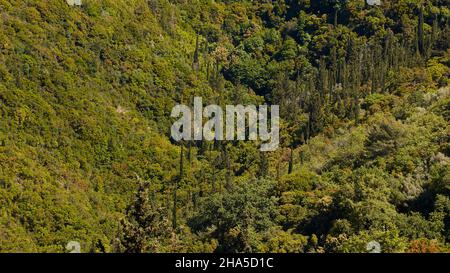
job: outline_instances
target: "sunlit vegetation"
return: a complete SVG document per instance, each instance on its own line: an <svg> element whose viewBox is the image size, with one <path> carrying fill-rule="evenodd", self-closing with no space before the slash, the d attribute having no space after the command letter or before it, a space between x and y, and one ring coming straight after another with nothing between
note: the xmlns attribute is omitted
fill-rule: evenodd
<svg viewBox="0 0 450 273"><path fill-rule="evenodd" d="M374 240L380 243L383 252L449 252L450 248L450 47L450 6L446 0L385 0L381 6L369 6L363 1L323 0L319 1L147 0L82 0L83 6L69 6L65 0L0 0L0 252L64 252L68 241L79 241L84 252L366 252L367 243ZM170 139L171 109L175 104L191 104L195 96L201 96L205 104L279 104L281 111L281 146L276 152L262 153L254 142L233 141L223 142L196 141L176 143Z"/></svg>

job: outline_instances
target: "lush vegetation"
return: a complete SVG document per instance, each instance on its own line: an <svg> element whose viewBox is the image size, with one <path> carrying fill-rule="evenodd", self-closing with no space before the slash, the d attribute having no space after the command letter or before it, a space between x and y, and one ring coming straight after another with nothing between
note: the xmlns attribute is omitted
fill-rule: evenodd
<svg viewBox="0 0 450 273"><path fill-rule="evenodd" d="M448 252L450 248L450 6L447 0L384 0L382 6L369 6L362 0L283 1L183 0L83 0L82 7L69 7L64 0L0 0L0 252L64 252L68 241L78 241L85 252L366 252L367 242L379 241L383 252ZM194 96L202 96L205 104L279 104L282 116L281 147L276 152L262 153L254 142L173 142L169 137L171 108L178 103L190 104Z"/></svg>

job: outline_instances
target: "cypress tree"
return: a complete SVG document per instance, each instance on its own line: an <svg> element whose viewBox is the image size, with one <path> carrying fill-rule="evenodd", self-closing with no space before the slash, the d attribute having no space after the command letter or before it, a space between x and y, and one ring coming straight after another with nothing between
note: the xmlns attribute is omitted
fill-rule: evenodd
<svg viewBox="0 0 450 273"><path fill-rule="evenodd" d="M293 170L293 156L294 152L292 147L290 147L290 154L289 163L288 170L288 174L291 174Z"/></svg>
<svg viewBox="0 0 450 273"><path fill-rule="evenodd" d="M425 55L424 36L424 18L423 11L423 7L422 4L419 10L418 32L418 47L419 53L423 56Z"/></svg>
<svg viewBox="0 0 450 273"><path fill-rule="evenodd" d="M175 179L175 181L173 193L173 199L172 218L172 226L175 231L177 227L177 193L179 182L180 184L183 179L184 173L184 150L183 145L180 145L180 162L179 177Z"/></svg>
<svg viewBox="0 0 450 273"><path fill-rule="evenodd" d="M120 224L119 240L120 248L119 250L126 253L139 253L156 251L155 246L150 243L151 240L161 240L168 237L170 229L170 225L167 220L166 222L167 216L164 209L157 206L154 199L150 193L150 183L146 181L143 181L138 177L140 184L136 194L134 202L126 209L126 218L123 219Z"/></svg>
<svg viewBox="0 0 450 273"><path fill-rule="evenodd" d="M197 72L199 71L199 35L197 32L196 39L196 44L193 58L193 62L192 66L194 71Z"/></svg>

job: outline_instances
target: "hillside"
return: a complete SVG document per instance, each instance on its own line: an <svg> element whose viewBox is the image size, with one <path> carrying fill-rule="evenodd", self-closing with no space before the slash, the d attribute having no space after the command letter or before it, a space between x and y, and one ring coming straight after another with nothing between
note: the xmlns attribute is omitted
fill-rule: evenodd
<svg viewBox="0 0 450 273"><path fill-rule="evenodd" d="M450 248L450 6L447 0L385 0L381 6L371 6L362 1L324 0L320 1L84 0L82 6L70 6L63 0L0 0L0 252L65 252L68 241L79 241L83 252L366 252L367 243L374 240L380 243L383 252L448 252ZM205 104L278 104L281 110L281 147L275 152L263 152L251 141L197 141L178 143L170 139L171 110L177 103L191 104L194 96L201 96Z"/></svg>

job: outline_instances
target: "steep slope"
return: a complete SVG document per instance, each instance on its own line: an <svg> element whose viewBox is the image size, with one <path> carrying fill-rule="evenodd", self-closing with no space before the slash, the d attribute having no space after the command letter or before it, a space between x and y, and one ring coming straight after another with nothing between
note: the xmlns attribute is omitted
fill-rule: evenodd
<svg viewBox="0 0 450 273"><path fill-rule="evenodd" d="M448 252L449 234L449 117L450 13L447 1L428 1L423 7L420 1L393 0L378 7L366 6L363 1L252 1L84 0L82 7L70 6L63 0L0 0L0 252L63 252L68 241L80 241L83 252L177 252L221 251L230 252L364 252L368 241L378 240L386 252ZM178 103L190 104L194 96L203 96L205 104L279 104L282 110L281 148L274 153L261 153L253 142L197 142L175 143L169 138L171 108Z"/></svg>

